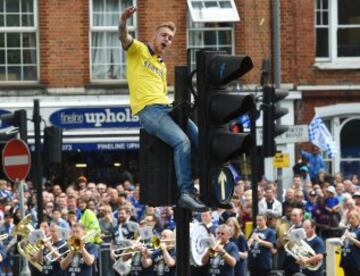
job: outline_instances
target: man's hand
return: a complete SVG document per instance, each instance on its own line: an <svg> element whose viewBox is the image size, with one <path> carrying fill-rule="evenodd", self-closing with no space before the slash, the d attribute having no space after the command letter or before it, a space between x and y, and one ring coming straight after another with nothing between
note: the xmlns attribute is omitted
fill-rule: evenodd
<svg viewBox="0 0 360 276"><path fill-rule="evenodd" d="M127 7L123 12L120 17L119 27L118 34L119 40L121 41L122 45L125 50L130 46L133 40L133 39L130 34L129 36L127 29L126 24L127 19L133 15L136 11L137 9L134 7Z"/></svg>
<svg viewBox="0 0 360 276"><path fill-rule="evenodd" d="M305 266L307 264L308 258L302 257L300 257L298 261L297 259L297 263L302 266Z"/></svg>
<svg viewBox="0 0 360 276"><path fill-rule="evenodd" d="M124 22L124 21L128 21L126 20L131 17L136 11L137 9L134 7L129 7L125 9L121 15L120 20Z"/></svg>

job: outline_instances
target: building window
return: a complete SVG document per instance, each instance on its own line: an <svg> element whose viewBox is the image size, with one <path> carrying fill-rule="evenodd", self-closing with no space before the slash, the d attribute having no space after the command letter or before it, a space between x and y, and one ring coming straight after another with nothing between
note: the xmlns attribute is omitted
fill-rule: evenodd
<svg viewBox="0 0 360 276"><path fill-rule="evenodd" d="M191 66L193 70L195 68L196 60L196 51L202 49L211 50L215 50L224 51L229 54L234 54L234 28L232 23L197 23L189 22L190 26L188 28L188 49L190 49L191 61Z"/></svg>
<svg viewBox="0 0 360 276"><path fill-rule="evenodd" d="M119 16L126 7L137 5L135 0L91 0L91 17L90 21L91 29L91 47L90 51L91 73L91 81L116 80L124 80L125 78L126 66L125 55L118 37L118 32ZM129 19L127 25L129 33L134 37L136 30L136 14Z"/></svg>
<svg viewBox="0 0 360 276"><path fill-rule="evenodd" d="M196 51L201 50L199 49L224 51L229 54L234 54L234 22L240 20L236 7L233 0L188 0L189 14L188 18L187 39L187 46L190 51L191 67L194 70L196 62Z"/></svg>
<svg viewBox="0 0 360 276"><path fill-rule="evenodd" d="M354 57L360 59L360 1L344 0L336 0L332 1L328 0L315 0L315 18L316 40L316 53L317 61L321 61L334 63L345 62L355 62Z"/></svg>
<svg viewBox="0 0 360 276"><path fill-rule="evenodd" d="M342 127L340 135L341 151L341 172L346 176L350 176L353 174L360 174L360 143L357 138L360 133L360 118L349 118L342 123Z"/></svg>
<svg viewBox="0 0 360 276"><path fill-rule="evenodd" d="M36 0L0 0L0 81L38 81L38 69L37 24L37 13L36 9L37 5Z"/></svg>
<svg viewBox="0 0 360 276"><path fill-rule="evenodd" d="M239 21L239 17L234 0L187 0L188 5L191 16L194 22L224 22Z"/></svg>

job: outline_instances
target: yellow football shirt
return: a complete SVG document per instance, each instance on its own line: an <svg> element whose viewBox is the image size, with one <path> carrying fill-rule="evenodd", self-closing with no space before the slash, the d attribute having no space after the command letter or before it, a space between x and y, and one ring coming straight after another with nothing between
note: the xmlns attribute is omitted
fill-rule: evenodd
<svg viewBox="0 0 360 276"><path fill-rule="evenodd" d="M156 104L169 104L170 102L167 96L167 80L166 76L167 72L165 64L159 59L157 55L150 53L148 46L138 40L134 39L132 43L126 52L127 54L127 76L130 94L130 104L132 112L135 115L139 113L145 106Z"/></svg>

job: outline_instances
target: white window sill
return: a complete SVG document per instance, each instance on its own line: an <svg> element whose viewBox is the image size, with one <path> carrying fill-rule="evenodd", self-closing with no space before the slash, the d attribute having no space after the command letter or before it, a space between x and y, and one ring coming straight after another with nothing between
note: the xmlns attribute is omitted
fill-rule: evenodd
<svg viewBox="0 0 360 276"><path fill-rule="evenodd" d="M360 69L360 59L356 58L351 61L337 62L316 62L314 65L315 68L323 70L347 70Z"/></svg>

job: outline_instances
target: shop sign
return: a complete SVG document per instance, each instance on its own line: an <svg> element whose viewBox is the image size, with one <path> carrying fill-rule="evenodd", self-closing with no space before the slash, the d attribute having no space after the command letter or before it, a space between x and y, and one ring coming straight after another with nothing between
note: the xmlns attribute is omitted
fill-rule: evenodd
<svg viewBox="0 0 360 276"><path fill-rule="evenodd" d="M117 107L105 107L83 108L71 108L61 109L56 111L51 114L49 119L52 124L58 127L66 129L93 128L139 128L140 126L139 117L131 115L131 111L129 106L121 106Z"/></svg>

